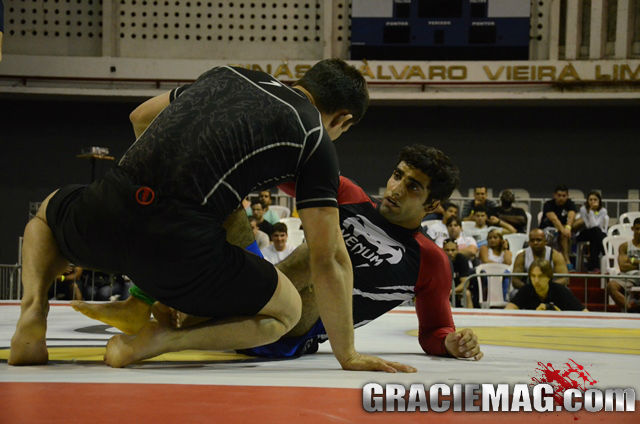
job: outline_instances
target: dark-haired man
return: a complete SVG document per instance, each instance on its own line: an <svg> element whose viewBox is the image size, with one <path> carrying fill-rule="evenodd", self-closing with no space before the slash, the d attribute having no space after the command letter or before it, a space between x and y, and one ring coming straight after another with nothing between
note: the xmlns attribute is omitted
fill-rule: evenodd
<svg viewBox="0 0 640 424"><path fill-rule="evenodd" d="M477 207L484 207L485 210L488 210L498 205L492 200L488 199L487 187L483 186L476 186L474 189L474 199L467 201L464 205L461 213L461 217L463 221L470 221L474 220L474 213Z"/></svg>
<svg viewBox="0 0 640 424"><path fill-rule="evenodd" d="M524 210L518 207L512 207L515 200L515 196L511 190L504 189L500 195L500 206L492 208L488 212L489 216L488 225L500 225L501 220L506 222L515 228L518 233L526 233L527 221L527 216Z"/></svg>
<svg viewBox="0 0 640 424"><path fill-rule="evenodd" d="M295 248L288 245L288 230L286 224L281 222L279 222L273 225L273 232L271 236L272 243L261 251L265 259L274 265L279 263L288 257L295 249Z"/></svg>
<svg viewBox="0 0 640 424"><path fill-rule="evenodd" d="M270 222L265 219L264 214L264 206L261 200L254 200L251 205L252 215L256 220L259 229L270 237L271 237L274 230L274 226Z"/></svg>
<svg viewBox="0 0 640 424"><path fill-rule="evenodd" d="M554 191L553 198L544 203L543 208L543 217L539 227L544 231L548 244L552 244L557 238L565 261L570 270L572 268L569 256L571 246L571 242L572 230L577 208L575 204L569 197L567 187L563 185L558 185Z"/></svg>
<svg viewBox="0 0 640 424"><path fill-rule="evenodd" d="M174 350L247 348L275 341L295 325L300 317L301 298L287 277L262 259L226 242L224 221L241 212L250 235L244 210L236 208L251 190L296 179L297 210L304 225L320 313L327 328L334 354L344 369L359 370L408 371L412 368L355 352L351 307L352 272L345 246L340 234L337 205L338 169L333 141L361 118L369 102L365 81L358 71L338 58L316 63L292 89L267 74L229 66L216 67L202 74L194 83L150 99L131 113L137 138L114 170L90 186L67 186L49 195L25 230L22 310L11 344L10 365L43 364L48 360L45 338L48 303L45 292L69 261L94 268L117 271L129 275L146 293L166 305L196 315L216 318L206 326L178 331L149 321L135 336L114 336L107 345L105 363L117 367ZM245 288L248 283L252 289L249 297Z"/></svg>
<svg viewBox="0 0 640 424"><path fill-rule="evenodd" d="M455 203L447 202L440 206L444 212L442 215L442 220L429 225L427 231L427 235L432 238L439 247L443 247L443 243L445 239L449 238L449 235L446 223L450 217L458 215L459 208Z"/></svg>

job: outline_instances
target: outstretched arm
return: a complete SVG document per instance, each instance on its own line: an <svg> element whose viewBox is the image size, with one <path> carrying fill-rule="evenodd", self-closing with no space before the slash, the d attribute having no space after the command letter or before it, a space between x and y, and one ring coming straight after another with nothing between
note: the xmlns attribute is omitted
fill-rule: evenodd
<svg viewBox="0 0 640 424"><path fill-rule="evenodd" d="M390 372L402 371L407 372L416 371L412 367L387 361L376 357L360 354L355 351L352 311L353 274L352 267L339 227L338 209L331 207L318 207L299 210L309 250L311 279L314 286L314 292L320 316L327 332L333 352L344 370L374 370Z"/></svg>

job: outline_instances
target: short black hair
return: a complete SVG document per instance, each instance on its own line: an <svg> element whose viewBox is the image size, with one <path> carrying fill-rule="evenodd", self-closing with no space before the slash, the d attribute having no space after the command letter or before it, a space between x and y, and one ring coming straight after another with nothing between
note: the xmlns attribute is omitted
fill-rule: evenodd
<svg viewBox="0 0 640 424"><path fill-rule="evenodd" d="M455 221L460 227L462 222L459 217L455 216L452 216L448 218L446 222L446 226L448 226Z"/></svg>
<svg viewBox="0 0 640 424"><path fill-rule="evenodd" d="M480 206L474 206L474 214L476 214L480 212L487 213L489 213L488 212L487 208L483 205L478 205Z"/></svg>
<svg viewBox="0 0 640 424"><path fill-rule="evenodd" d="M288 233L288 229L286 224L282 222L278 222L273 225L273 233L278 232L282 232L286 234Z"/></svg>
<svg viewBox="0 0 640 424"><path fill-rule="evenodd" d="M354 124L360 121L364 115L369 103L369 98L366 81L358 70L341 59L324 59L317 63L305 73L303 77L294 84L302 87L310 93L316 106L321 113L330 114L345 108L354 117L348 122Z"/></svg>
<svg viewBox="0 0 640 424"><path fill-rule="evenodd" d="M443 210L447 211L446 210L452 207L458 210L459 210L459 206L453 202L447 201L448 202L444 202L442 205Z"/></svg>
<svg viewBox="0 0 640 424"><path fill-rule="evenodd" d="M459 170L443 152L435 148L421 144L415 144L401 148L397 164L404 162L408 165L421 171L427 175L430 179L430 183L428 188L430 192L426 203L436 200L443 201L448 199L453 191L458 186L460 179L459 174Z"/></svg>
<svg viewBox="0 0 640 424"><path fill-rule="evenodd" d="M560 191L564 192L568 192L568 188L567 186L563 184L560 184L555 187L554 193Z"/></svg>
<svg viewBox="0 0 640 424"><path fill-rule="evenodd" d="M252 207L257 204L260 204L263 209L265 205L264 206L263 202L257 199L254 199L251 203L251 205Z"/></svg>

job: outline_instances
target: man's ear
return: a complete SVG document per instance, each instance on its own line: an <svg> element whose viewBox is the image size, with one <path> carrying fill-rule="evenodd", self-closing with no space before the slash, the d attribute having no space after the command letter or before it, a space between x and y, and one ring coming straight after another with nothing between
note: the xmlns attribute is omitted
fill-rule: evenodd
<svg viewBox="0 0 640 424"><path fill-rule="evenodd" d="M428 214L433 212L437 209L440 204L440 200L433 200L430 202L425 204L424 207L425 213Z"/></svg>
<svg viewBox="0 0 640 424"><path fill-rule="evenodd" d="M330 123L331 128L332 127L343 127L349 120L353 119L353 115L346 110L340 110L335 113Z"/></svg>

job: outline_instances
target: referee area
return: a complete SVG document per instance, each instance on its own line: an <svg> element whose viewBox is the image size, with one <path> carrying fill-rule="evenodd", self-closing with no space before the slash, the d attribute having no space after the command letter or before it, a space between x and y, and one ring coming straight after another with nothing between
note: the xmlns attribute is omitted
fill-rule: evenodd
<svg viewBox="0 0 640 424"><path fill-rule="evenodd" d="M419 369L416 374L395 374L341 371L327 343L321 344L319 353L292 360L267 360L226 352L203 352L187 351L168 354L121 369L110 368L101 362L107 340L118 331L74 311L67 302L52 302L47 337L50 359L48 366L11 367L6 364L10 341L19 312L19 303L5 300L0 307L0 422L93 422L97 423L126 422L268 422L342 423L379 422L389 423L430 422L457 423L471 419L480 423L534 422L559 423L594 423L598 422L637 423L640 418L640 402L636 402L636 412L556 412L552 413L458 412L365 412L362 405L362 387L368 383L423 384L427 387L433 384L533 383L541 364L550 364L558 371L571 362L582 365L596 383L593 388L633 388L640 394L640 318L634 314L453 309L456 328L471 327L478 335L485 357L477 362L424 355L417 341L417 320L413 307L401 307L356 330L356 348L365 353L379 354L388 359L409 364Z"/></svg>

